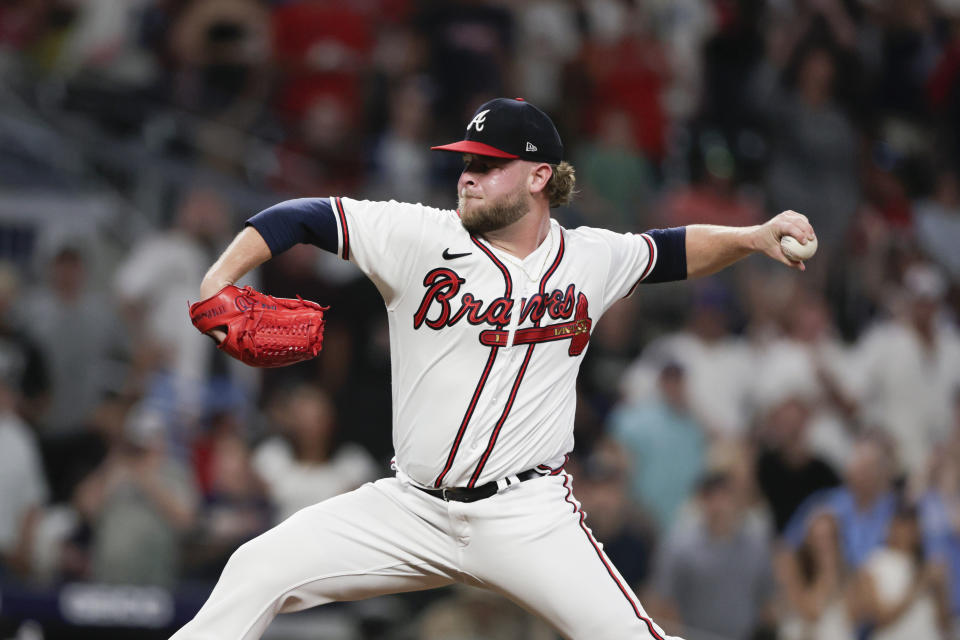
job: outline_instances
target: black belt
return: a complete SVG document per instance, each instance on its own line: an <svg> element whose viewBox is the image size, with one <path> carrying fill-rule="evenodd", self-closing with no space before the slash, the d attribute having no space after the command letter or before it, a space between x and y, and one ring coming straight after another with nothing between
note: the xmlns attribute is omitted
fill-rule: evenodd
<svg viewBox="0 0 960 640"><path fill-rule="evenodd" d="M472 488L459 487L430 489L414 485L418 489L434 497L445 501L472 502L484 499L495 495L499 490L498 481L491 482ZM530 469L516 475L520 482L544 475L534 469ZM506 480L508 487L511 482L509 476Z"/></svg>

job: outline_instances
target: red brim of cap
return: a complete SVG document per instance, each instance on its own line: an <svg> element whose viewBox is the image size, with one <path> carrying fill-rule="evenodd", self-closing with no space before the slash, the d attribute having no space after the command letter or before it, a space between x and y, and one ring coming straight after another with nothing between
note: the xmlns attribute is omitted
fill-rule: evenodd
<svg viewBox="0 0 960 640"><path fill-rule="evenodd" d="M474 141L464 140L457 142L440 146L434 146L430 148L433 150L438 150L472 154L502 158L508 158L515 159L520 157L517 155L508 153L489 145Z"/></svg>

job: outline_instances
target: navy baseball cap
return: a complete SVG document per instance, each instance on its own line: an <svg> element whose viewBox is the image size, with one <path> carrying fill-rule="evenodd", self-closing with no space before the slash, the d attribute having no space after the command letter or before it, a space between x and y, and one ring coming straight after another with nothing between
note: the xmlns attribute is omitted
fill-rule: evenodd
<svg viewBox="0 0 960 640"><path fill-rule="evenodd" d="M531 161L558 164L563 160L563 144L554 123L543 111L520 98L498 98L489 101L480 106L467 126L464 140L430 148L438 150L505 158L518 158Z"/></svg>

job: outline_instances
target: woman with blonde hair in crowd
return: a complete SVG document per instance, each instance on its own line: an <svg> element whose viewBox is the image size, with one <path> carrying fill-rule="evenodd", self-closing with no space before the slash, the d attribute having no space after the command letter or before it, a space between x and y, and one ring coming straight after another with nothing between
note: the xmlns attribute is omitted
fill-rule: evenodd
<svg viewBox="0 0 960 640"><path fill-rule="evenodd" d="M837 522L833 514L825 510L811 518L804 541L795 551L786 549L778 554L775 561L775 571L786 600L786 611L781 620L778 636L779 640L853 640L855 636L851 620L850 573L842 553Z"/></svg>

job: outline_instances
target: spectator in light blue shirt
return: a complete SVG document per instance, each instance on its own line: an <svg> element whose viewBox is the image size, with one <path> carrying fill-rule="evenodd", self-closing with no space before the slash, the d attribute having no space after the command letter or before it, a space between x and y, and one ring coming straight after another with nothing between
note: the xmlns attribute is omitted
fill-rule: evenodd
<svg viewBox="0 0 960 640"><path fill-rule="evenodd" d="M678 364L668 363L660 372L658 383L659 394L657 398L619 406L611 414L609 428L610 435L621 444L631 459L630 485L632 497L649 511L661 532L669 530L678 508L690 497L703 470L706 445L703 430L688 411L685 373Z"/></svg>
<svg viewBox="0 0 960 640"><path fill-rule="evenodd" d="M793 548L797 548L802 542L810 517L823 509L829 510L837 519L845 560L853 567L859 567L873 550L882 545L886 539L889 525L896 508L896 497L892 487L892 459L884 442L877 437L869 435L860 438L855 445L846 470L844 486L817 492L804 502L791 519L784 533L785 541Z"/></svg>
<svg viewBox="0 0 960 640"><path fill-rule="evenodd" d="M930 489L922 496L918 506L925 548L929 560L945 566L949 577L948 582L951 586L950 595L950 606L952 615L960 626L960 521L956 518L960 511L960 447L960 442L954 441L951 446L942 447L935 455Z"/></svg>

